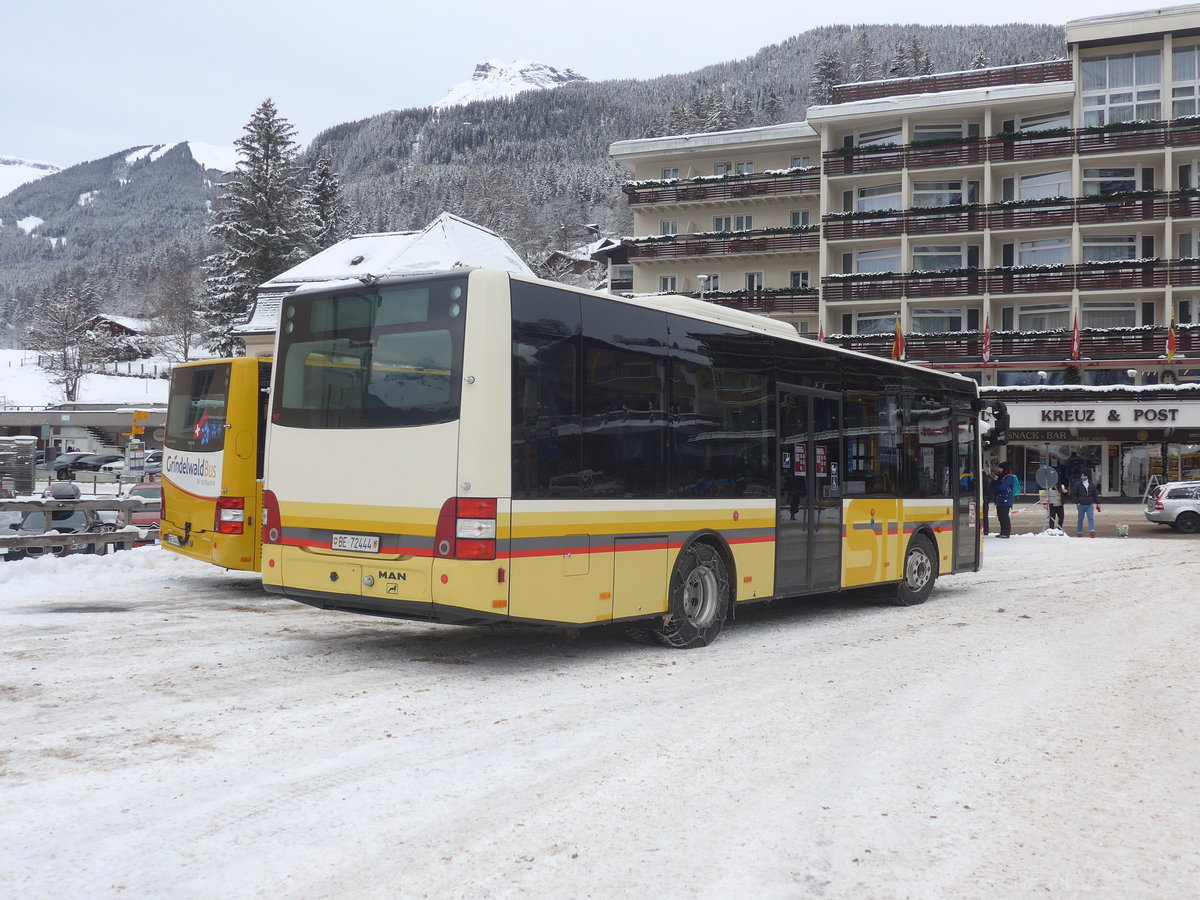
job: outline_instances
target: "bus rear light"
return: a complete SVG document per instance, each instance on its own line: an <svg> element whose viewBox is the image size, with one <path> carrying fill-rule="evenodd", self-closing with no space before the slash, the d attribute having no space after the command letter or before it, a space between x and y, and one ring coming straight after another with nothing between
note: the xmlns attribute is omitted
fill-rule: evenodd
<svg viewBox="0 0 1200 900"><path fill-rule="evenodd" d="M262 527L261 541L265 544L279 544L281 539L281 523L277 498L272 491L266 490L263 493Z"/></svg>
<svg viewBox="0 0 1200 900"><path fill-rule="evenodd" d="M215 528L218 533L225 534L244 534L245 520L245 499L241 497L221 497L217 499Z"/></svg>
<svg viewBox="0 0 1200 900"><path fill-rule="evenodd" d="M452 498L445 502L440 510L435 534L434 549L434 558L445 558L475 560L495 560L496 519L497 503L496 499Z"/></svg>

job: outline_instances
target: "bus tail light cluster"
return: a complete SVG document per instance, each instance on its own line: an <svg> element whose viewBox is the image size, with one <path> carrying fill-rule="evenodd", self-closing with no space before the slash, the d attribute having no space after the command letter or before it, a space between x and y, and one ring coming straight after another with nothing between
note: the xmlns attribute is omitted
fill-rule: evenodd
<svg viewBox="0 0 1200 900"><path fill-rule="evenodd" d="M263 490L263 505L261 521L261 539L263 544L277 544L281 542L282 534L278 500L271 490Z"/></svg>
<svg viewBox="0 0 1200 900"><path fill-rule="evenodd" d="M245 521L245 499L241 497L221 497L217 499L215 529L218 533L236 535L244 533Z"/></svg>
<svg viewBox="0 0 1200 900"><path fill-rule="evenodd" d="M492 560L496 558L497 510L497 499L451 498L444 503L439 514L435 536L435 558L445 558L471 560Z"/></svg>

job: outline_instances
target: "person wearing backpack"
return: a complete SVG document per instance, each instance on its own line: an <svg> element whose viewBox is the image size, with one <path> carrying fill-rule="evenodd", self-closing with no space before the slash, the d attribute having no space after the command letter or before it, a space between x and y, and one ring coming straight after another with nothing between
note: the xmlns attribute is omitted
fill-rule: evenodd
<svg viewBox="0 0 1200 900"><path fill-rule="evenodd" d="M1010 517L1017 485L1017 481L1011 470L1011 464L1005 460L996 467L994 480L995 488L995 501L996 513L1000 527L1000 538L1008 539L1011 535L1011 522Z"/></svg>

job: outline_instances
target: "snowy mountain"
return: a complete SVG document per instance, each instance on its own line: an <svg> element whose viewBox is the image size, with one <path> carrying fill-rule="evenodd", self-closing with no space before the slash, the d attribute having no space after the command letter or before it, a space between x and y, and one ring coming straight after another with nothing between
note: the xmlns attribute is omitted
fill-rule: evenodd
<svg viewBox="0 0 1200 900"><path fill-rule="evenodd" d="M0 197L9 193L21 185L58 172L59 168L48 163L31 161L5 156L0 156Z"/></svg>
<svg viewBox="0 0 1200 900"><path fill-rule="evenodd" d="M172 144L149 145L133 149L126 154L125 160L128 164L145 157L155 161L177 147L184 147L195 162L204 169L227 173L235 170L238 159L238 151L233 147L225 147L190 141L185 141Z"/></svg>
<svg viewBox="0 0 1200 900"><path fill-rule="evenodd" d="M536 61L518 60L508 63L496 60L478 63L470 80L452 86L444 97L433 106L439 109L480 101L511 98L524 91L548 89L572 82L586 82L588 78L569 69L559 69Z"/></svg>

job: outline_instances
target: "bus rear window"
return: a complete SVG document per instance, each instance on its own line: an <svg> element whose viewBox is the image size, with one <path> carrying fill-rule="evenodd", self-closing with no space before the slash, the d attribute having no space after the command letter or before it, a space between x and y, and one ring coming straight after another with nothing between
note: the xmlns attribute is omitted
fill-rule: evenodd
<svg viewBox="0 0 1200 900"><path fill-rule="evenodd" d="M459 417L463 332L466 302L466 277L458 276L360 291L288 298L281 311L278 374L272 420L279 425L310 428L361 428L414 426L452 421Z"/></svg>
<svg viewBox="0 0 1200 900"><path fill-rule="evenodd" d="M197 452L211 452L223 450L230 371L228 365L177 368L172 378L165 445L170 449Z"/></svg>

